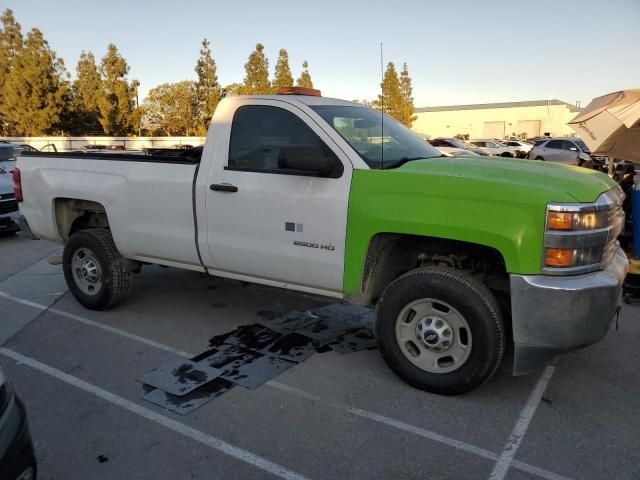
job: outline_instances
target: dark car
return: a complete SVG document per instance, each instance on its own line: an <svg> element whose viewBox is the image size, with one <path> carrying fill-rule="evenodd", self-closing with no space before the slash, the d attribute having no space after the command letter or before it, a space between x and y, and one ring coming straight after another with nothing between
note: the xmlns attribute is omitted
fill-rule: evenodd
<svg viewBox="0 0 640 480"><path fill-rule="evenodd" d="M0 480L35 480L37 472L37 468L34 451L28 425L25 407L15 392L4 367L0 363Z"/></svg>
<svg viewBox="0 0 640 480"><path fill-rule="evenodd" d="M18 231L18 221L20 216L18 203L15 196L12 174L0 165L0 234L7 232L14 232Z"/></svg>

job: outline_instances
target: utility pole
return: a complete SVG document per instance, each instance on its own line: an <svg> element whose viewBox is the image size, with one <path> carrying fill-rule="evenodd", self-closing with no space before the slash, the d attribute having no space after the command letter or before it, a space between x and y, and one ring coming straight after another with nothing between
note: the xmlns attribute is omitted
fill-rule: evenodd
<svg viewBox="0 0 640 480"><path fill-rule="evenodd" d="M133 80L133 85L135 88L136 105L136 109L139 109L139 104L138 89L140 85L140 81L138 80ZM141 118L139 119L138 128L138 135L140 138L141 134Z"/></svg>

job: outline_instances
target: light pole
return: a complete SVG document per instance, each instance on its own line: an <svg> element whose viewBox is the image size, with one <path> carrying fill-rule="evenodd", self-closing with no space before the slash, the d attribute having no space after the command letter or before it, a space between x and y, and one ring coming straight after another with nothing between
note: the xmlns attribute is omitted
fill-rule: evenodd
<svg viewBox="0 0 640 480"><path fill-rule="evenodd" d="M135 88L136 105L136 109L139 109L139 105L138 88L140 85L140 81L138 80L133 80L133 85ZM140 138L141 134L141 119L138 119L138 135Z"/></svg>

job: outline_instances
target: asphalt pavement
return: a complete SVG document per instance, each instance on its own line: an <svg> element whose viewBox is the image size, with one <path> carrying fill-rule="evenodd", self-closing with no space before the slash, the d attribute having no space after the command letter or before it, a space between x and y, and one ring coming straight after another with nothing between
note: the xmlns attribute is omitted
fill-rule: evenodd
<svg viewBox="0 0 640 480"><path fill-rule="evenodd" d="M236 387L184 417L141 399L145 391L139 379L148 371L170 361L206 351L209 338L290 310L306 311L329 303L325 299L236 282L170 268L146 267L136 276L132 293L126 302L107 312L86 311L67 291L59 266L51 266L44 259L61 247L19 235L0 238L0 358L5 363L27 408L39 466L39 479L265 479L379 479L640 479L640 304L623 307L619 323L600 344L560 357L552 366L528 376L512 377L508 358L492 381L466 395L455 397L436 396L408 387L391 372L374 349L342 355L335 352L318 353L254 390Z"/></svg>

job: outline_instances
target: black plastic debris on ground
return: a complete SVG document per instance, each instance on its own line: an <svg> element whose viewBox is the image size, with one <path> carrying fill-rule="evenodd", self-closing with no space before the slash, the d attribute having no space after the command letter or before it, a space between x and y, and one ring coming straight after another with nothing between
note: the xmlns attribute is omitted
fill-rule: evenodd
<svg viewBox="0 0 640 480"><path fill-rule="evenodd" d="M184 396L175 396L158 389L154 389L144 394L142 398L166 409L182 415L186 415L208 402L225 393L236 385L221 378L217 378L212 381Z"/></svg>
<svg viewBox="0 0 640 480"><path fill-rule="evenodd" d="M222 372L220 369L212 367L207 364L199 364L189 360L178 358L162 366L147 373L140 379L143 383L157 388L163 391L176 396L182 396L187 394L199 387L220 376Z"/></svg>
<svg viewBox="0 0 640 480"><path fill-rule="evenodd" d="M340 354L351 353L361 350L375 348L373 333L373 312L370 308L339 304L333 304L305 312L291 311L282 315L266 315L258 324L246 325L210 339L211 348L188 361L182 360L153 371L144 376L142 382L157 388L146 392L143 398L174 412L185 415L211 400L223 394L236 385L249 389L254 389L315 354L332 350ZM190 372L207 372L206 378L196 374L198 384L176 385L177 373L183 382ZM163 373L166 378L160 378Z"/></svg>

